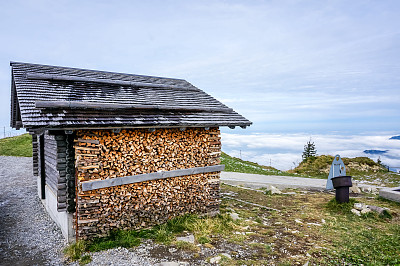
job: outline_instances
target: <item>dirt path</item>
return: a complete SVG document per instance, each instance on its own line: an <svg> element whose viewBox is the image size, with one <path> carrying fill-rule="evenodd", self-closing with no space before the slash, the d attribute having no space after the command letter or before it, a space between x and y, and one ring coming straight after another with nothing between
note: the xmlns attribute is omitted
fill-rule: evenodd
<svg viewBox="0 0 400 266"><path fill-rule="evenodd" d="M0 265L58 265L62 264L62 258L61 251L65 244L61 232L45 211L39 200L37 195L36 180L32 174L32 158L0 156Z"/></svg>

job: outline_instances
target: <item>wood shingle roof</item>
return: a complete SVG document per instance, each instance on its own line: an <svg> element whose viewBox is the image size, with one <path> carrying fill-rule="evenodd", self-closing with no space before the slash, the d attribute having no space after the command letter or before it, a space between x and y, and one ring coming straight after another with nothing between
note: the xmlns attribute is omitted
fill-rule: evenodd
<svg viewBox="0 0 400 266"><path fill-rule="evenodd" d="M21 127L30 128L89 128L122 127L184 127L201 126L205 127L220 126L238 126L245 127L251 125L251 122L214 98L185 80L109 72L16 62L11 62L12 72L11 126L17 128Z"/></svg>

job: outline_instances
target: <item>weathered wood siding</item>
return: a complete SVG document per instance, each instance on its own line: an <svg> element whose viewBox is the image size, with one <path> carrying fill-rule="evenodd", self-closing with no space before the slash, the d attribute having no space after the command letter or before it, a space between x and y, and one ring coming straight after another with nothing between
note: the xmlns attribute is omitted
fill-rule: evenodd
<svg viewBox="0 0 400 266"><path fill-rule="evenodd" d="M57 198L57 207L58 211L66 211L67 206L66 189L66 141L64 135L49 135L46 131L44 138L44 147L45 163L46 183L52 190L55 194Z"/></svg>
<svg viewBox="0 0 400 266"><path fill-rule="evenodd" d="M114 133L110 130L101 130L97 131L83 130L77 132L75 149L76 167L78 179L77 191L78 195L77 210L77 226L78 238L86 239L107 234L111 229L137 229L165 222L170 218L187 213L208 213L217 212L219 208L219 172L204 173L153 180L87 191L83 191L81 185L84 181L98 180L158 172L218 165L221 146L218 127L207 130L203 128L189 128L183 131L177 129L157 129L154 133L146 129L123 130L119 133Z"/></svg>

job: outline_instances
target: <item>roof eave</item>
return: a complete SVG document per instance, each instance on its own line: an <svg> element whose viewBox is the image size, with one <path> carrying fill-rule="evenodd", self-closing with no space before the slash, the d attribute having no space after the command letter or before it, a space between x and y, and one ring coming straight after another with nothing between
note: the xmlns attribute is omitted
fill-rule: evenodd
<svg viewBox="0 0 400 266"><path fill-rule="evenodd" d="M50 127L46 126L42 127L41 126L35 127L29 127L30 130L38 129L53 130L99 130L122 129L138 129L143 128L141 129L174 128L187 128L202 127L206 128L217 127L228 127L232 128L237 127L245 128L251 125L253 123L249 122L250 123L225 123L221 124L217 123L211 123L191 124L159 125L161 124L155 125L150 125L152 124L146 125L97 125L67 126L62 126Z"/></svg>

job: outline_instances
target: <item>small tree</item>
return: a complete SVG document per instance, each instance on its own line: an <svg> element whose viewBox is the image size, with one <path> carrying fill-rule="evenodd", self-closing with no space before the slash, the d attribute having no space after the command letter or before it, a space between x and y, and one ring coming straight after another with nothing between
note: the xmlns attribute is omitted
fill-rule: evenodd
<svg viewBox="0 0 400 266"><path fill-rule="evenodd" d="M313 157L317 156L317 153L314 142L311 141L311 138L304 147L304 150L302 156L303 161L311 157Z"/></svg>

